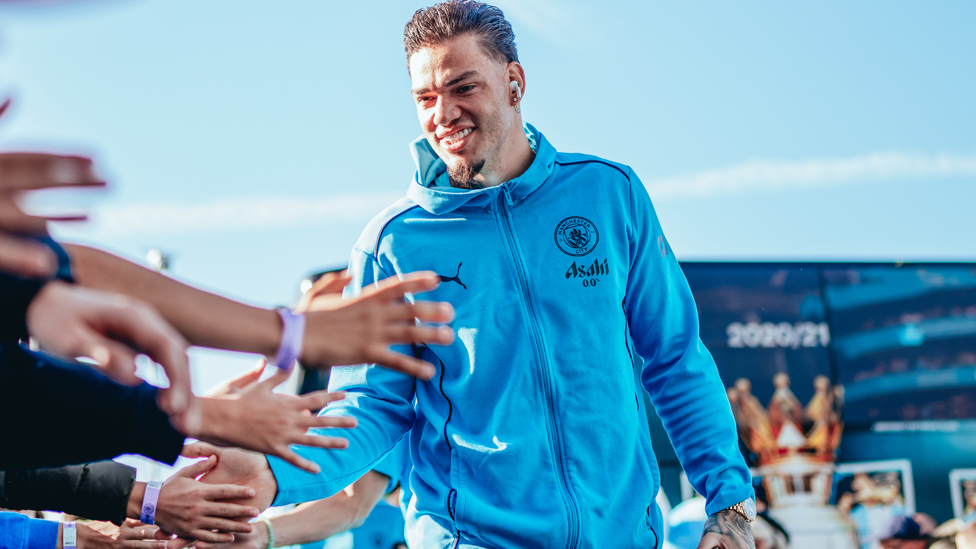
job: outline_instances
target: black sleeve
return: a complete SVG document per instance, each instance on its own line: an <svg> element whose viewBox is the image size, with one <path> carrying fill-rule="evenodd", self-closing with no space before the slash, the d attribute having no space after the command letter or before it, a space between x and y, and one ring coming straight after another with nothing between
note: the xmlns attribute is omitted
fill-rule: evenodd
<svg viewBox="0 0 976 549"><path fill-rule="evenodd" d="M170 423L166 414L159 410L156 403L157 389L145 383L132 387L124 386L113 381L88 366L30 351L19 345L0 343L0 419L0 470L52 467L103 460L127 453L139 454L169 464L174 463L182 447L184 438Z"/></svg>
<svg viewBox="0 0 976 549"><path fill-rule="evenodd" d="M128 501L134 485L136 469L113 461L102 461L93 463L56 468L21 470L8 470L2 476L3 489L0 493L0 508L15 509L52 510L61 511L89 519L110 521L120 526L125 519Z"/></svg>
<svg viewBox="0 0 976 549"><path fill-rule="evenodd" d="M46 281L38 280L22 279L0 271L0 341L15 342L28 337L25 319L28 306Z"/></svg>
<svg viewBox="0 0 976 549"><path fill-rule="evenodd" d="M16 342L21 339L26 339L28 335L25 319L27 309L34 298L47 281L46 279L24 279L0 270L0 342ZM54 274L55 278L70 283L74 283L70 262L70 257L67 253L59 244L49 237L45 236L26 237L49 247L56 257L58 262L57 270Z"/></svg>

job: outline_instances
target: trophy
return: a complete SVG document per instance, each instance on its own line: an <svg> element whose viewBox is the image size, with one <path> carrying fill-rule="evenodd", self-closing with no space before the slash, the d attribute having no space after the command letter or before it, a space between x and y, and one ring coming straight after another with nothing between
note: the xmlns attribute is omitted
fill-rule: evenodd
<svg viewBox="0 0 976 549"><path fill-rule="evenodd" d="M805 408L790 389L790 377L783 372L773 377L775 391L766 409L751 392L751 381L741 377L727 392L740 435L747 448L757 456L758 470L767 494L770 516L781 524L790 534L790 546L795 549L855 549L859 547L855 527L836 507L829 505L836 454L843 429L840 414L843 403L843 386L833 386L825 375L814 379L815 394Z"/></svg>

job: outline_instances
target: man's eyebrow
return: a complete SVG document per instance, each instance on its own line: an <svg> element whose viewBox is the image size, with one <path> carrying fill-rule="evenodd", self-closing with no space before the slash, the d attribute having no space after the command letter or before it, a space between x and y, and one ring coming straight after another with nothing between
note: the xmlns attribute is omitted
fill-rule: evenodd
<svg viewBox="0 0 976 549"><path fill-rule="evenodd" d="M451 87L463 81L480 75L477 70L470 70L451 80L445 83L443 87ZM425 94L430 92L430 88L420 88L411 90L412 94L416 96Z"/></svg>

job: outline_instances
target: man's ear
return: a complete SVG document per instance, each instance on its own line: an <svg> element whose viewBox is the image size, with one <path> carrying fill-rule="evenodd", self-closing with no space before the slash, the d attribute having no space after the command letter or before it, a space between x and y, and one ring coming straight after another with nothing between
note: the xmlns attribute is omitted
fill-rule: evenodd
<svg viewBox="0 0 976 549"><path fill-rule="evenodd" d="M526 91L526 85L524 69L520 63L515 61L509 63L506 69L508 82L517 82L523 96Z"/></svg>

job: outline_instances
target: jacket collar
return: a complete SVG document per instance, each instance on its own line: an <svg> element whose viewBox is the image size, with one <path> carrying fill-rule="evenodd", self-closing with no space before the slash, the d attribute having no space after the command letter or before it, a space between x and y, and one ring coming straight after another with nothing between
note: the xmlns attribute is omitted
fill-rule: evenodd
<svg viewBox="0 0 976 549"><path fill-rule="evenodd" d="M449 186L446 173L446 165L437 155L423 136L412 142L410 146L412 156L417 167L413 180L408 190L407 196L424 209L434 215L439 215L451 212L462 206L480 207L485 208L496 201L499 193L504 193L510 206L517 204L530 195L542 185L552 172L554 166L556 151L540 132L525 122L524 129L530 143L536 151L535 158L529 168L521 175L498 186L475 190L457 189Z"/></svg>

